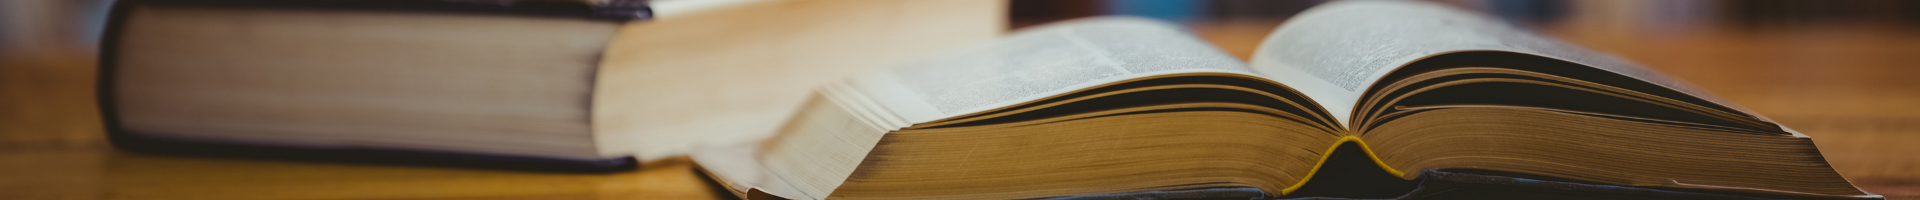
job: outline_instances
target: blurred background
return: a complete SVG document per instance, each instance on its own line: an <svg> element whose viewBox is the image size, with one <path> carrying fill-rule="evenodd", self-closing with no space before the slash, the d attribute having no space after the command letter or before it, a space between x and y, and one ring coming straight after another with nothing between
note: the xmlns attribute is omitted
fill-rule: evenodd
<svg viewBox="0 0 1920 200"><path fill-rule="evenodd" d="M1814 137L1829 162L1858 186L1894 198L1920 198L1920 1L1870 0L1440 0L1446 3L1512 20L1517 25L1655 68ZM123 187L127 181L106 176L154 165L186 168L250 163L113 152L103 138L92 94L95 51L110 0L0 0L0 178L0 197L107 198L114 194L167 192L144 188ZM1115 0L1012 0L1007 11L1010 29L1081 17L1101 15L1135 15L1174 21L1244 60L1267 34L1290 16L1324 0L1221 0L1197 1ZM517 172L448 172L431 169L387 169L380 166L330 166L397 174L434 172L447 177L510 176L568 183L593 182L600 188L649 182L699 180L684 172L656 172L598 177L578 177L574 175L500 174ZM626 192L709 192L697 185L684 188L658 187ZM253 163L271 168L308 169L297 166Z"/></svg>

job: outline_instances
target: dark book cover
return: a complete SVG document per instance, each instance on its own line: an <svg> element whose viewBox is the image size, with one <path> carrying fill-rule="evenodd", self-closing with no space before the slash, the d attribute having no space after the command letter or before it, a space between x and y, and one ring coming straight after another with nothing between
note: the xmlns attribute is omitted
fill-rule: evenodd
<svg viewBox="0 0 1920 200"><path fill-rule="evenodd" d="M1047 200L1134 199L1263 199L1286 200L1385 200L1430 199L1444 200L1457 199L1559 199L1582 200L1623 199L1714 199L1737 200L1810 199L1824 199L1804 197L1698 191L1634 187L1555 180L1551 178L1541 179L1514 177L1512 173L1464 170L1429 170L1422 172L1421 178L1412 181L1378 182L1371 184L1325 184L1309 183L1308 187L1319 187L1315 190L1301 189L1299 193L1281 196L1271 196L1256 188L1217 188L1067 196L1059 197L1037 198ZM1404 191L1389 191L1393 189L1404 189Z"/></svg>
<svg viewBox="0 0 1920 200"><path fill-rule="evenodd" d="M1254 187L1225 187L1078 195L1032 198L1038 200L1166 199L1206 199L1263 200L1267 199L1334 200L1443 199L1729 199L1754 200L1777 199L1867 199L1863 198L1826 198L1668 188L1623 186L1540 175L1476 169L1442 169L1422 171L1414 180L1402 179L1381 168L1356 142L1345 142L1335 148L1311 179L1290 194L1269 193ZM695 169L721 192L748 199L785 199L752 186L756 184L781 184L778 178L771 179L771 183L745 183L747 188L736 188L734 183L727 183L723 176L752 177L765 175L748 172L743 174L738 167L709 166L717 164L758 165L753 158L758 149L749 144L743 147L717 147L694 153L692 157L696 165Z"/></svg>
<svg viewBox="0 0 1920 200"><path fill-rule="evenodd" d="M1292 194L1283 195L1266 193L1257 188L1245 187L1200 189L1085 195L1039 198L1049 200L1122 199L1255 199L1330 200L1477 199L1568 199L1572 200L1601 199L1710 199L1743 200L1798 199L1824 199L1820 198L1662 188L1619 186L1538 175L1485 170L1455 169L1425 170L1414 180L1405 180L1392 176L1375 165L1372 160L1353 143L1345 143L1338 148L1312 180Z"/></svg>
<svg viewBox="0 0 1920 200"><path fill-rule="evenodd" d="M307 148L237 143L211 142L179 138L169 138L146 136L123 129L115 112L113 88L116 47L127 12L135 5L174 5L306 9L359 10L405 12L434 12L571 17L587 20L614 21L646 20L652 16L645 0L121 0L113 5L101 42L96 91L104 128L112 144L118 148L137 152L265 159L283 159L467 167L570 172L608 172L635 169L639 163L630 157L596 160L580 160L451 152L444 152L375 148Z"/></svg>
<svg viewBox="0 0 1920 200"><path fill-rule="evenodd" d="M643 20L652 18L652 13L647 0L127 0L118 2L116 6L134 4L169 5L223 6L234 7L262 7L312 9L380 10L418 12L448 12L500 14L539 15L617 21Z"/></svg>

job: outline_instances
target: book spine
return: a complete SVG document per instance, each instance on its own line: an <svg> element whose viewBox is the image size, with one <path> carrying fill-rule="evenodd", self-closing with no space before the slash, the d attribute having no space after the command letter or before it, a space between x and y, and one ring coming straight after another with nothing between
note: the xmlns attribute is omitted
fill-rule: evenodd
<svg viewBox="0 0 1920 200"><path fill-rule="evenodd" d="M255 0L125 0L118 3L120 4L175 5L247 7L256 7L306 9L371 10L417 12L445 12L491 14L533 15L540 16L571 17L592 20L617 21L649 20L654 15L646 0L609 0L588 2L587 0L571 1L549 0L273 0L269 1Z"/></svg>
<svg viewBox="0 0 1920 200"><path fill-rule="evenodd" d="M120 39L130 11L137 5L185 5L294 7L307 8L302 5L320 2L373 2L364 0L297 0L275 1L223 0L123 0L112 5L100 41L95 91L98 109L109 143L119 149L139 152L267 159L293 159L460 167L494 168L520 170L595 173L626 171L638 168L638 161L631 157L588 160L563 159L474 153L362 148L342 149L304 148L214 142L146 136L131 132L124 128L116 111L115 85ZM407 5L400 7L381 7L389 4L364 4L348 3L331 5L340 7L319 7L327 8L412 9L442 9L471 8L476 4L425 3L429 0L395 0L393 5ZM511 11L520 14L536 14L550 11L541 11ZM503 9L484 12L505 12ZM430 7L441 5L452 7Z"/></svg>

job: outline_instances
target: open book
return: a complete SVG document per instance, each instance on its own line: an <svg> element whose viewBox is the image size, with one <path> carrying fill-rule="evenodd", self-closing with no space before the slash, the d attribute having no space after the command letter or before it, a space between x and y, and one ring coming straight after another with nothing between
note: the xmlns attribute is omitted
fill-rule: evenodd
<svg viewBox="0 0 1920 200"><path fill-rule="evenodd" d="M1624 188L1637 194L1683 191L1703 197L1872 198L1835 172L1806 136L1644 68L1508 26L1491 18L1429 3L1410 1L1340 1L1318 7L1290 19L1267 38L1248 64L1239 61L1170 24L1135 18L1082 19L1022 30L998 42L829 85L776 136L763 143L695 152L694 159L714 178L746 198L892 198L1005 199L1198 190L1200 197L1287 197L1318 181L1335 153L1357 153L1376 170L1406 180L1465 174L1519 174L1531 177L1498 180L1551 180L1576 186L1546 188L1591 191Z"/></svg>

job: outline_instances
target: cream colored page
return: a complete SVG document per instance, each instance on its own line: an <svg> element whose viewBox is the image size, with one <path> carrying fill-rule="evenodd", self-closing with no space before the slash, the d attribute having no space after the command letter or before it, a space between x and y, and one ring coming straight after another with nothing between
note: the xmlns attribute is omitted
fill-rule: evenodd
<svg viewBox="0 0 1920 200"><path fill-rule="evenodd" d="M819 199L806 196L778 176L763 169L760 161L755 158L760 146L753 143L705 146L694 151L688 155L705 173L713 178L720 184L733 192L746 193L757 190L764 193L788 199Z"/></svg>
<svg viewBox="0 0 1920 200"><path fill-rule="evenodd" d="M702 10L663 10L656 20L626 22L601 56L592 99L594 140L602 147L599 154L609 156L630 155L645 162L680 155L705 145L757 140L772 136L819 86L947 50L990 41L1003 33L1005 1L945 0L903 1L885 0L766 0L724 5ZM688 7L676 2L678 9Z"/></svg>
<svg viewBox="0 0 1920 200"><path fill-rule="evenodd" d="M1578 63L1650 82L1725 105L1729 104L1672 79L1626 61L1518 29L1497 19L1428 2L1412 1L1352 0L1328 3L1305 12L1286 22L1265 40L1254 56L1250 65L1254 71L1296 89L1323 106L1343 124L1349 123L1351 113L1367 88L1392 71L1410 62L1429 56L1453 52L1472 51L1506 51L1544 56Z"/></svg>
<svg viewBox="0 0 1920 200"><path fill-rule="evenodd" d="M960 51L949 56L897 67L885 72L861 77L848 84L908 125L1007 106L1120 80L1167 74L1197 72L1250 73L1244 64L1238 60L1171 24L1139 18L1108 17L1069 21L1021 31L993 44Z"/></svg>

